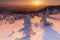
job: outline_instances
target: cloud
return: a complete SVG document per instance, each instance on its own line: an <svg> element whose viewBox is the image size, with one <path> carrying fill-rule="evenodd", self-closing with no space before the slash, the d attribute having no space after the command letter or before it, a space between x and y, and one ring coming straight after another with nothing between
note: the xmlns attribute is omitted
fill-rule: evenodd
<svg viewBox="0 0 60 40"><path fill-rule="evenodd" d="M9 1L19 1L23 2L34 1L41 1L50 2L48 1L53 2L60 2L60 0L0 0L0 2Z"/></svg>
<svg viewBox="0 0 60 40"><path fill-rule="evenodd" d="M0 0L0 2L11 1L21 1L21 2L32 1L30 0Z"/></svg>

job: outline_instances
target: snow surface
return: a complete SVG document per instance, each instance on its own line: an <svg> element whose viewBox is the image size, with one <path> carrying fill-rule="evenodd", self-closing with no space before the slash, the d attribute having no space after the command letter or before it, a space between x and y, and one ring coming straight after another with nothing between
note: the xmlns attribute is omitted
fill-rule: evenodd
<svg viewBox="0 0 60 40"><path fill-rule="evenodd" d="M9 21L8 22L6 20L4 20L2 22L0 21L0 40L60 40L60 15L50 15L50 17L49 18L47 18L47 21L53 24L49 26L41 26L41 23L40 23L41 17L34 16L34 18L26 17L24 18L16 20L16 21L14 20L14 22L12 24L11 23L9 23ZM10 21L11 22L11 21ZM6 23L5 23L6 22Z"/></svg>

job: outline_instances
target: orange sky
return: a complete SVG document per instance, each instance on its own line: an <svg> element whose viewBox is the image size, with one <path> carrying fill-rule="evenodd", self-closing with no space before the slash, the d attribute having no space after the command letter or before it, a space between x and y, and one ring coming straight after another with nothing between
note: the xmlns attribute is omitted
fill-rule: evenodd
<svg viewBox="0 0 60 40"><path fill-rule="evenodd" d="M0 5L12 5L23 6L28 6L26 5L31 6L37 6L36 3L37 2L1 2ZM41 5L43 5L45 3L39 2L38 1L38 6Z"/></svg>
<svg viewBox="0 0 60 40"><path fill-rule="evenodd" d="M59 0L52 1L52 0L51 1L49 0L50 1L46 0L35 0L31 1L33 0L27 1L28 0L24 1L25 0L21 1L23 0L17 1L4 1L4 0L1 2L0 0L0 5L8 5L12 6L10 5L21 6L37 6L50 5L60 5L60 4ZM36 4L36 2L37 2L37 3Z"/></svg>

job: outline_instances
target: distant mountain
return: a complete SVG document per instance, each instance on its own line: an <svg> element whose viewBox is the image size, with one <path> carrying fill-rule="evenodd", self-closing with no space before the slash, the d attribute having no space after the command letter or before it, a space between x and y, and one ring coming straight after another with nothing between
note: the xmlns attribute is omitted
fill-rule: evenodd
<svg viewBox="0 0 60 40"><path fill-rule="evenodd" d="M34 10L30 8L31 9L19 7L11 7L13 8L5 7L0 7L0 15L1 13L4 14L29 14L34 13L32 14L36 13L40 13L48 11L46 10L48 9L51 15L54 9L56 9L60 11L60 5L56 5L58 6L48 6L35 11Z"/></svg>
<svg viewBox="0 0 60 40"><path fill-rule="evenodd" d="M48 6L39 10L39 12L46 11L47 9L50 10L56 9L60 9L60 5L56 6Z"/></svg>

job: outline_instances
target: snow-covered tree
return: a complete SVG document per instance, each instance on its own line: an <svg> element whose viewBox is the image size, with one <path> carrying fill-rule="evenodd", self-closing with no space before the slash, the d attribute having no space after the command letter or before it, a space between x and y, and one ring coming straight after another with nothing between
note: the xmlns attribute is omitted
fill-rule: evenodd
<svg viewBox="0 0 60 40"><path fill-rule="evenodd" d="M53 11L53 14L57 14L58 12L57 8L56 10L55 8Z"/></svg>
<svg viewBox="0 0 60 40"><path fill-rule="evenodd" d="M49 17L49 13L50 13L48 8L47 7L46 16Z"/></svg>
<svg viewBox="0 0 60 40"><path fill-rule="evenodd" d="M41 16L41 20L40 21L42 25L42 26L46 26L50 25L46 18L47 18L46 15L46 13L42 13Z"/></svg>

